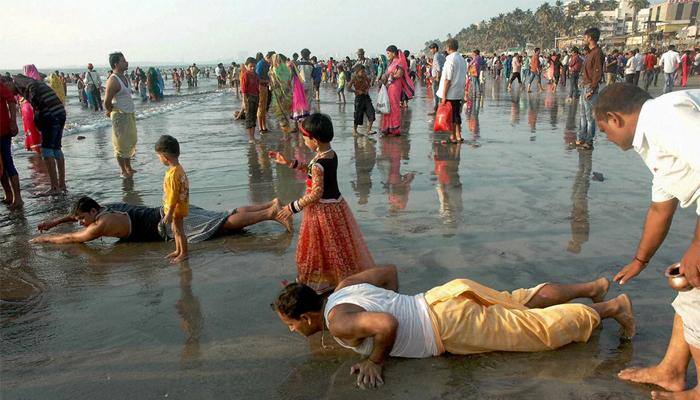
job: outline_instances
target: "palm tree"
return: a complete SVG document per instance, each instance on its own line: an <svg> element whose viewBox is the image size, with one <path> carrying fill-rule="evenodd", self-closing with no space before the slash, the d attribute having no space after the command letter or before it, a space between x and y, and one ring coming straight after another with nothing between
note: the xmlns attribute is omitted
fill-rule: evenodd
<svg viewBox="0 0 700 400"><path fill-rule="evenodd" d="M634 34L635 33L637 32L637 14L639 10L645 8L649 7L649 1L647 0L629 0L629 5L632 7L633 11L632 22Z"/></svg>

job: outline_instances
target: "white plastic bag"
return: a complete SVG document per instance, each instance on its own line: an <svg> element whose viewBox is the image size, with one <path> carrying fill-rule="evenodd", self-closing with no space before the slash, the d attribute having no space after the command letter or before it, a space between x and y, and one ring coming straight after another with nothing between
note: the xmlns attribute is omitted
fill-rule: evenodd
<svg viewBox="0 0 700 400"><path fill-rule="evenodd" d="M386 86L382 85L379 90L376 103L376 109L379 113L384 114L388 114L391 112L389 100L388 93Z"/></svg>

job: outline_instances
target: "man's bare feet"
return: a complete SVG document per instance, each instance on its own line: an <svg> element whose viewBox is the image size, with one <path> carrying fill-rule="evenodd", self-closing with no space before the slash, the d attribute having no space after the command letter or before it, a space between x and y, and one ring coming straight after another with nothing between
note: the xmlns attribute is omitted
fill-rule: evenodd
<svg viewBox="0 0 700 400"><path fill-rule="evenodd" d="M606 296L610 286L610 282L606 277L601 277L594 281L595 286L595 290L591 296L591 300L595 303L599 303L605 301L605 296Z"/></svg>
<svg viewBox="0 0 700 400"><path fill-rule="evenodd" d="M654 384L666 390L674 392L680 391L685 388L685 371L675 371L665 367L662 363L651 367L644 367L628 368L623 370L618 373L618 378L624 380L637 383Z"/></svg>
<svg viewBox="0 0 700 400"><path fill-rule="evenodd" d="M283 207L280 202L276 197L272 202L273 202L271 209L272 213L271 215L273 219L285 227L286 230L291 233L293 230L293 215L286 219L279 218L278 215L279 212Z"/></svg>
<svg viewBox="0 0 700 400"><path fill-rule="evenodd" d="M697 386L690 390L685 391L681 392L666 392L652 391L651 394L652 399L657 400L664 400L668 399L673 400L700 400L700 390Z"/></svg>
<svg viewBox="0 0 700 400"><path fill-rule="evenodd" d="M636 332L635 320L634 318L632 304L627 294L621 294L614 299L619 307L619 311L614 315L614 319L622 326L622 338L629 340L633 338Z"/></svg>
<svg viewBox="0 0 700 400"><path fill-rule="evenodd" d="M181 253L170 261L171 264L176 264L186 260L187 258L188 260L188 254L186 253Z"/></svg>
<svg viewBox="0 0 700 400"><path fill-rule="evenodd" d="M169 258L174 258L179 256L180 255L180 251L178 250L176 250L166 255L164 258L168 259Z"/></svg>

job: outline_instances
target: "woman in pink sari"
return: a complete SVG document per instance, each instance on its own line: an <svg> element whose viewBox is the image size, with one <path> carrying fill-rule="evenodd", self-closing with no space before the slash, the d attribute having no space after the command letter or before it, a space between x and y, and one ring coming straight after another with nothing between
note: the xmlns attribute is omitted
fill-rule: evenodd
<svg viewBox="0 0 700 400"><path fill-rule="evenodd" d="M38 153L41 151L41 144L42 140L41 135L34 122L34 112L30 103L23 98L20 97L19 105L20 103L23 125L23 129L25 133L25 146L26 150L34 151ZM32 64L28 64L23 67L23 74L26 76L35 80L41 81L42 79L36 67Z"/></svg>
<svg viewBox="0 0 700 400"><path fill-rule="evenodd" d="M401 97L402 93L409 99L413 98L414 92L413 80L407 79L408 67L407 61L403 53L396 46L392 45L385 50L390 63L387 70L382 79L387 88L390 106L390 114L382 114L381 129L382 133L396 136L400 135L401 119Z"/></svg>
<svg viewBox="0 0 700 400"><path fill-rule="evenodd" d="M689 50L686 50L681 58L681 86L685 88L686 87L692 64L691 54Z"/></svg>

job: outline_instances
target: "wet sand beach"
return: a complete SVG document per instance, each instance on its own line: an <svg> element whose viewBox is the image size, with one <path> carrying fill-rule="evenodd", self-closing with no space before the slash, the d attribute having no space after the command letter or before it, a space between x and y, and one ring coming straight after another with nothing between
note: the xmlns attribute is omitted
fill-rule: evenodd
<svg viewBox="0 0 700 400"><path fill-rule="evenodd" d="M172 243L116 244L111 240L98 240L86 245L28 245L40 221L67 213L78 196L89 195L102 203L117 202L159 206L165 169L152 151L155 140L164 133L178 138L191 187L190 204L218 211L279 198L286 203L303 194L305 176L272 163L266 154L272 149L297 158L311 158L302 141L273 130L258 143L249 145L243 124L233 121L233 111L240 109L240 100L231 92L214 90L217 82L201 80L202 87L156 104L137 105L139 141L134 166L139 171L133 179L121 180L112 150L110 121L78 107L75 88L69 89L68 128L63 140L69 195L55 198L34 198L28 193L41 191L47 184L39 158L20 149L14 153L26 202L23 212L0 211L0 337L1 399L113 399L136 398L200 399L222 398L245 399L494 399L517 398L566 399L646 399L652 387L619 381L615 374L624 367L651 364L662 358L672 328L674 292L663 277L664 267L679 260L692 237L694 210L679 209L667 241L644 273L621 288L613 284L608 297L628 292L635 306L639 335L630 343L620 343L616 322L607 320L588 342L545 353L454 356L420 360L392 359L386 363L384 388L369 395L355 388L349 367L361 357L336 345L326 331L324 350L319 334L309 341L288 331L269 306L285 280L294 280L297 234L289 234L272 221L257 225L243 233L190 246L190 261L173 267L162 257L172 250ZM351 208L376 262L397 264L402 293L419 293L457 277L467 277L500 290L531 287L541 282L574 282L612 276L633 257L650 197L651 174L635 151L622 152L599 132L594 152L566 148L575 138L579 119L578 101L567 105L564 92L506 93L503 82L488 81L482 99L465 104L463 131L466 143L460 146L434 143L448 136L432 133L432 121L425 115L433 106L424 86L417 84L417 95L403 115L402 137L353 137L353 96L348 94L348 105L337 105L333 87L322 84L321 111L333 117L340 189ZM602 173L604 181L591 180L592 172Z"/></svg>

